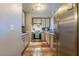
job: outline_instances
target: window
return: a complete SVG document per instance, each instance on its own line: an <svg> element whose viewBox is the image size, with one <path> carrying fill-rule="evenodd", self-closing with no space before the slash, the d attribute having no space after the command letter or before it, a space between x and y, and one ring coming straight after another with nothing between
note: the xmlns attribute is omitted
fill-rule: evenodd
<svg viewBox="0 0 79 59"><path fill-rule="evenodd" d="M50 23L49 18L41 17L34 17L32 20L32 27L37 26L38 26L39 23L39 27L40 26L42 30L49 29L49 21Z"/></svg>

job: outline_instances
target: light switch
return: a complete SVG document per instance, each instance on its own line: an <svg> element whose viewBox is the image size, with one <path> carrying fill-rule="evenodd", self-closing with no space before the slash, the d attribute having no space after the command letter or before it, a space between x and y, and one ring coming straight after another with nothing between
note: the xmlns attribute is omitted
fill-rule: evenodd
<svg viewBox="0 0 79 59"><path fill-rule="evenodd" d="M10 30L14 30L14 25L10 25Z"/></svg>

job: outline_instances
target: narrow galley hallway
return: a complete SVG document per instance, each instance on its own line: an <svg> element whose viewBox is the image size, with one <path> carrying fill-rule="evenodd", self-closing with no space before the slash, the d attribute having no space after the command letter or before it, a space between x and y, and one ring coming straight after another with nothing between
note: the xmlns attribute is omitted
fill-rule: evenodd
<svg viewBox="0 0 79 59"><path fill-rule="evenodd" d="M29 47L25 49L23 56L53 56L52 50L51 49L46 41L42 41L40 42L30 42L29 46L27 46Z"/></svg>
<svg viewBox="0 0 79 59"><path fill-rule="evenodd" d="M0 3L0 56L79 56L79 3L15 3L17 4L13 3L7 4L6 3L2 3L1 5Z"/></svg>

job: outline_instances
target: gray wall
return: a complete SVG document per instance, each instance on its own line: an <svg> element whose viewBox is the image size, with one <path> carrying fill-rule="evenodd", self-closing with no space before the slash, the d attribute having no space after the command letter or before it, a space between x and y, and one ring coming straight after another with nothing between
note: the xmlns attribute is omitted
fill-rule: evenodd
<svg viewBox="0 0 79 59"><path fill-rule="evenodd" d="M20 4L16 4L10 3L12 4L6 3L8 4L0 4L0 55L21 55L21 51L23 50L24 46L24 45L21 39L21 27L22 23L21 25L22 17L22 5Z"/></svg>

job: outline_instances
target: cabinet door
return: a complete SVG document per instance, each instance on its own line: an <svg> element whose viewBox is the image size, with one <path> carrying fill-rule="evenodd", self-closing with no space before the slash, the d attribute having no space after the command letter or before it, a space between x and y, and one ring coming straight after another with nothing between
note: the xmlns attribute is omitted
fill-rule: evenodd
<svg viewBox="0 0 79 59"><path fill-rule="evenodd" d="M46 27L49 28L49 19L46 19Z"/></svg>
<svg viewBox="0 0 79 59"><path fill-rule="evenodd" d="M45 28L45 19L42 19L42 28Z"/></svg>

